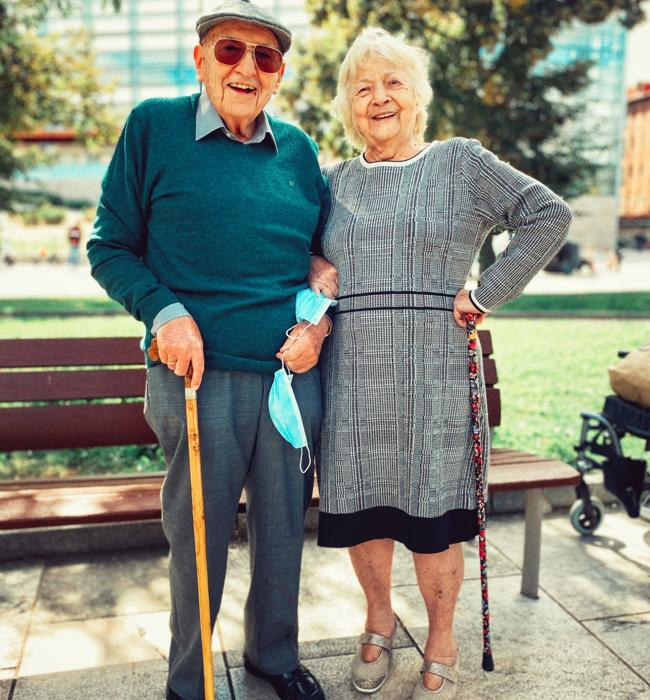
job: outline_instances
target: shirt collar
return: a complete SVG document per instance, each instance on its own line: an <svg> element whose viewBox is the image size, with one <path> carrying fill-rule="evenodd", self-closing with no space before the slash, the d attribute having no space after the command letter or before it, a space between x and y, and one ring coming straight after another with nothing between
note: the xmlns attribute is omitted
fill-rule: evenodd
<svg viewBox="0 0 650 700"><path fill-rule="evenodd" d="M228 129L223 120L212 104L205 90L203 90L200 95L196 112L195 140L198 141L214 131L221 130L225 135L234 140L239 141ZM248 140L240 143L247 145L261 143L268 137L276 152L278 150L276 141L266 114L263 110L256 120L256 130L252 137Z"/></svg>

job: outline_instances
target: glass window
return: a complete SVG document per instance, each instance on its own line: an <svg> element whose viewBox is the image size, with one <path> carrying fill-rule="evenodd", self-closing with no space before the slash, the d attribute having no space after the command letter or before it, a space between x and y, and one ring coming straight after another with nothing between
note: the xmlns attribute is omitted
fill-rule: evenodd
<svg viewBox="0 0 650 700"><path fill-rule="evenodd" d="M109 35L107 36L98 36L93 39L93 47L97 52L101 52L124 51L130 49L131 45L131 38L127 35Z"/></svg>
<svg viewBox="0 0 650 700"><path fill-rule="evenodd" d="M176 31L178 27L178 20L175 14L159 14L157 15L145 16L141 15L138 19L138 27L141 32L151 32Z"/></svg>

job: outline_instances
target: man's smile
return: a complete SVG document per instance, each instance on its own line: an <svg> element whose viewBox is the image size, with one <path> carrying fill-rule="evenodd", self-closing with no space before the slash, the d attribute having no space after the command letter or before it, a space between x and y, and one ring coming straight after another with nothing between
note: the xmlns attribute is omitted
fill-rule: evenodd
<svg viewBox="0 0 650 700"><path fill-rule="evenodd" d="M228 87L241 94L250 94L256 92L257 88L254 86L246 83L240 82L232 82L228 84Z"/></svg>

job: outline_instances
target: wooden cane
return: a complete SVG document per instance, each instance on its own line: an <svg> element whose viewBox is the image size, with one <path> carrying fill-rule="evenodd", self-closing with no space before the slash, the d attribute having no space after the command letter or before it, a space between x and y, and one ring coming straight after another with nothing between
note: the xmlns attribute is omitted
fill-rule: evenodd
<svg viewBox="0 0 650 700"><path fill-rule="evenodd" d="M197 391L191 388L191 367L188 374L184 379L185 402L189 455L193 526L199 606L199 611L204 678L204 700L214 700L214 679L211 648L212 634L209 594L204 509L198 418ZM148 352L150 358L154 361L160 361L156 339L154 338Z"/></svg>

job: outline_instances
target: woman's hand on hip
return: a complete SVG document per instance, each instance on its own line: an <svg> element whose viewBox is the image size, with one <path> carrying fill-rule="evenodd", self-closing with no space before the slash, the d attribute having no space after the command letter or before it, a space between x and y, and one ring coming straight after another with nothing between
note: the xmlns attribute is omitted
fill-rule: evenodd
<svg viewBox="0 0 650 700"><path fill-rule="evenodd" d="M466 324L463 319L463 315L468 314L473 314L476 318L476 325L480 324L486 318L487 314L480 311L473 303L470 298L468 290L463 288L459 290L455 297L453 305L453 314L455 322L461 327L465 328Z"/></svg>
<svg viewBox="0 0 650 700"><path fill-rule="evenodd" d="M338 273L334 265L325 258L318 255L312 255L308 281L309 285L314 292L322 292L324 296L333 299L338 298L339 288Z"/></svg>

